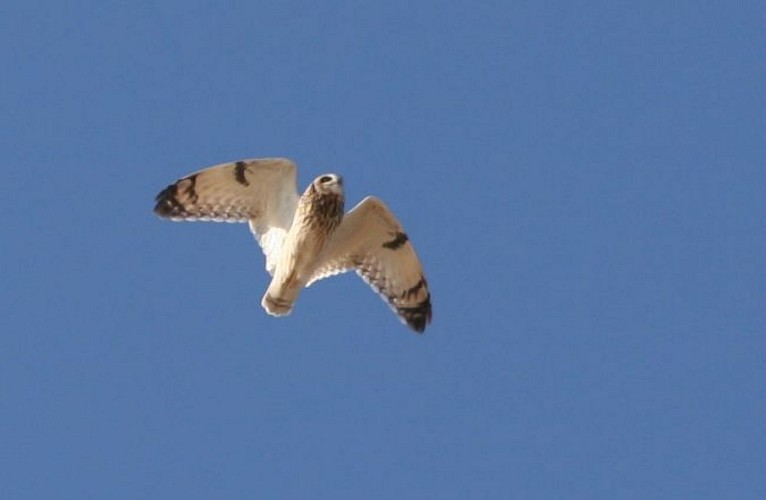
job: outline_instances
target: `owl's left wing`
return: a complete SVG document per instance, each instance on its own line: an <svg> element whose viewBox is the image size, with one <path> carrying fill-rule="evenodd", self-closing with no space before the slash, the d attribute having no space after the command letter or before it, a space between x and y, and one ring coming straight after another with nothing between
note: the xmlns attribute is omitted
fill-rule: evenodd
<svg viewBox="0 0 766 500"><path fill-rule="evenodd" d="M422 333L431 320L432 311L428 287L421 263L407 235L394 215L382 201L374 197L367 197L347 214L320 254L319 265L308 282L307 286L321 279L354 269L389 305L404 323L417 332Z"/></svg>
<svg viewBox="0 0 766 500"><path fill-rule="evenodd" d="M247 222L266 256L266 268L273 275L276 261L286 234L290 227L299 199L296 189L296 165L286 158L263 158L244 160L212 166L182 178L165 188L157 195L154 211L158 216L174 220L195 220L229 222Z"/></svg>

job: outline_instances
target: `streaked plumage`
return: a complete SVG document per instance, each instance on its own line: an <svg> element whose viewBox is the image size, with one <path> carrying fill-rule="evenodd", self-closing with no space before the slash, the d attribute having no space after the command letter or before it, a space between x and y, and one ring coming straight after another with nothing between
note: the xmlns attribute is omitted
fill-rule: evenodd
<svg viewBox="0 0 766 500"><path fill-rule="evenodd" d="M342 178L334 173L317 177L299 197L296 191L296 166L292 161L281 158L266 158L245 160L213 166L180 179L163 190L156 197L155 213L161 217L176 220L205 220L248 223L266 258L266 269L272 276L272 280L262 300L262 305L269 314L277 316L289 314L301 290L321 279L354 269L371 287L383 297L403 322L418 332L423 332L432 315L429 290L420 262L407 235L393 214L380 199L368 196L344 216L344 195Z"/></svg>

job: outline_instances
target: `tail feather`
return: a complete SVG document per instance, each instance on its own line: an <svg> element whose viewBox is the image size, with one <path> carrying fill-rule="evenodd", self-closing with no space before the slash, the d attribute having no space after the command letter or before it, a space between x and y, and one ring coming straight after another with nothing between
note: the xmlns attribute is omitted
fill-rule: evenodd
<svg viewBox="0 0 766 500"><path fill-rule="evenodd" d="M275 276L269 286L262 300L261 304L268 314L275 316L282 316L290 314L303 286L303 284L296 281L294 273L291 273L285 280L279 276Z"/></svg>
<svg viewBox="0 0 766 500"><path fill-rule="evenodd" d="M293 301L278 297L273 296L268 290L262 300L261 304L268 314L275 316L282 316L290 314L293 305Z"/></svg>

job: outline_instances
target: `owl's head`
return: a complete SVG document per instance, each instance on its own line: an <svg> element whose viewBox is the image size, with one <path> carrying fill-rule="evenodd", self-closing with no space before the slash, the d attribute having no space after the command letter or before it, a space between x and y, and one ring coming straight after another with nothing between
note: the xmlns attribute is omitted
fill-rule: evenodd
<svg viewBox="0 0 766 500"><path fill-rule="evenodd" d="M341 176L331 173L327 173L316 178L312 183L315 190L321 194L328 194L343 195L343 181Z"/></svg>

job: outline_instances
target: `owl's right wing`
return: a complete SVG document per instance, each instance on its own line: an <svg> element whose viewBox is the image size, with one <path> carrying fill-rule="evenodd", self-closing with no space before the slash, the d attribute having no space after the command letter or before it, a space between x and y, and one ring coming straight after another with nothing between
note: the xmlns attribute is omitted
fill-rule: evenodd
<svg viewBox="0 0 766 500"><path fill-rule="evenodd" d="M318 265L306 286L317 281L352 269L382 297L401 321L418 333L422 333L433 317L429 290L422 265L404 229L389 208L378 198L368 196L346 215L320 255Z"/></svg>
<svg viewBox="0 0 766 500"><path fill-rule="evenodd" d="M282 158L245 159L244 160L216 165L186 176L168 186L157 195L154 211L158 216L176 221L192 221L196 220L234 222L248 222L251 230L259 243L266 257L266 268L272 275L285 235L289 230L299 199L296 188L296 166L292 161Z"/></svg>

